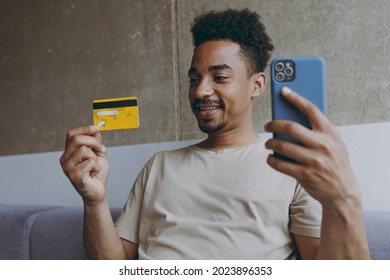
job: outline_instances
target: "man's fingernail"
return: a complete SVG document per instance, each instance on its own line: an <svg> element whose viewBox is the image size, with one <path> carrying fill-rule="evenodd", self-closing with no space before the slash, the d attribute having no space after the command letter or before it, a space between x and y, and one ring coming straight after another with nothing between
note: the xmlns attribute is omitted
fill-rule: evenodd
<svg viewBox="0 0 390 280"><path fill-rule="evenodd" d="M282 88L282 92L285 94L290 94L292 91L289 87L285 86Z"/></svg>
<svg viewBox="0 0 390 280"><path fill-rule="evenodd" d="M102 150L101 148L102 152L106 152L107 148L103 145L102 146Z"/></svg>
<svg viewBox="0 0 390 280"><path fill-rule="evenodd" d="M95 126L96 125L91 125L90 128L91 132L98 132L99 131L99 127Z"/></svg>

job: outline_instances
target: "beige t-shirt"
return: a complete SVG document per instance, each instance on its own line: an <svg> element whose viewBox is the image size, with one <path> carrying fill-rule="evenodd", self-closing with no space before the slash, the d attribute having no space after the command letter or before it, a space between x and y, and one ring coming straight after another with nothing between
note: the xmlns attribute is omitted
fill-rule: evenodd
<svg viewBox="0 0 390 280"><path fill-rule="evenodd" d="M241 147L213 152L199 148L195 145L176 150L157 153L148 161L135 182L128 200L116 222L116 228L120 237L139 245L139 259L287 259L296 257L296 248L291 233L314 237L320 237L321 206L292 178L276 171L269 167L265 160L271 151L264 149L266 138L258 138L256 141Z"/></svg>

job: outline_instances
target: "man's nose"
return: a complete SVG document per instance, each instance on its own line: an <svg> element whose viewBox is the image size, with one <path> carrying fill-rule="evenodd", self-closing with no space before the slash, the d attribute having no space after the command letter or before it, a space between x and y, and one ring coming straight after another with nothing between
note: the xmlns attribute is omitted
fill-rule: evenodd
<svg viewBox="0 0 390 280"><path fill-rule="evenodd" d="M214 91L210 84L206 82L201 82L197 88L196 90L195 97L201 99L207 97L209 97L213 95Z"/></svg>

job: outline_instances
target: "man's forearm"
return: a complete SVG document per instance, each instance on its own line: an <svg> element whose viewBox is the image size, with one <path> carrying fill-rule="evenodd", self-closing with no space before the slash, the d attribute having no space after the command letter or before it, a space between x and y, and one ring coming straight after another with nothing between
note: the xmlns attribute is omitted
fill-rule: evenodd
<svg viewBox="0 0 390 280"><path fill-rule="evenodd" d="M323 207L323 215L321 233L321 239L320 248L317 257L319 259L370 259L370 255L365 230L360 200L356 200L347 205L337 208L327 207Z"/></svg>
<svg viewBox="0 0 390 280"><path fill-rule="evenodd" d="M108 204L107 202L97 205L84 205L84 245L88 258L93 259L127 259L127 254L122 244L121 240L116 231L109 208Z"/></svg>

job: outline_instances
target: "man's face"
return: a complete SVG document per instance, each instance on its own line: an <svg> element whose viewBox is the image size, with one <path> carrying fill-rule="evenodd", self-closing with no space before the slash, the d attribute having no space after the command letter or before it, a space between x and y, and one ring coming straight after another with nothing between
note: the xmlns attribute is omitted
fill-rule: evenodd
<svg viewBox="0 0 390 280"><path fill-rule="evenodd" d="M248 72L241 54L239 45L230 41L224 40L218 40L214 41L206 41L196 48L188 74L190 79L189 98L192 110L197 119L199 127L203 132L210 134L231 130L239 130L245 126L252 125L252 100L254 96L253 90L256 84L254 76L248 78Z"/></svg>

